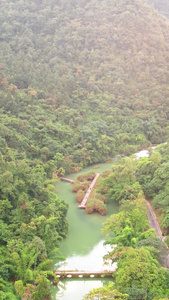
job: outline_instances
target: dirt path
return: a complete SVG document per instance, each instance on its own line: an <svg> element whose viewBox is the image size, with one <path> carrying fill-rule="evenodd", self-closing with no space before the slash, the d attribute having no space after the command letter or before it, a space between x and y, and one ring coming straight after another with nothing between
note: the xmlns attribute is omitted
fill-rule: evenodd
<svg viewBox="0 0 169 300"><path fill-rule="evenodd" d="M155 229L155 231L158 237L164 242L165 238L162 234L161 228L160 227L157 221L156 216L152 208L152 207L148 201L146 201L147 208L148 212L148 216L149 222L151 228ZM166 259L165 266L165 267L169 269L169 254Z"/></svg>
<svg viewBox="0 0 169 300"><path fill-rule="evenodd" d="M86 208L86 203L91 192L93 187L94 187L95 184L97 180L100 175L100 173L97 173L95 177L89 187L81 203L78 207L81 208Z"/></svg>
<svg viewBox="0 0 169 300"><path fill-rule="evenodd" d="M152 208L152 207L148 201L146 201L147 208L148 212L148 217L150 225L151 228L155 229L155 231L157 235L160 239L164 241L164 237L163 237L161 229L156 219L156 216Z"/></svg>

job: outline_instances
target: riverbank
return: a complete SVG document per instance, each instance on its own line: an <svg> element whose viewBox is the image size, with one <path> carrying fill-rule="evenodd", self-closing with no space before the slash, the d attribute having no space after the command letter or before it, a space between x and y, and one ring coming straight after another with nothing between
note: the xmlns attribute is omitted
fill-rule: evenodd
<svg viewBox="0 0 169 300"><path fill-rule="evenodd" d="M103 258L111 248L107 245L104 245L104 236L101 231L103 224L110 215L118 212L118 205L115 203L107 203L108 211L107 216L101 216L97 213L90 214L90 216L78 208L77 202L75 197L76 195L72 191L72 183L61 181L56 186L58 196L69 204L67 219L70 227L67 237L61 242L61 251L66 260L55 260L55 268L62 270L83 270L90 271L91 269L96 271L103 270L110 270L110 268L116 268L116 263L112 267L110 263L104 264ZM94 287L96 288L108 283L109 279L104 278L96 279L87 279L66 279L57 287L52 287L52 297L56 300L71 300L69 299L79 300ZM101 173L108 169L111 170L112 166L112 160L110 163L93 165L77 173L66 176L71 179L76 180L79 175L95 172Z"/></svg>
<svg viewBox="0 0 169 300"><path fill-rule="evenodd" d="M103 237L100 232L101 228L103 227L102 223L111 215L118 212L118 206L116 203L117 211L114 206L113 209L110 206L108 209L108 216L104 217L102 217L95 213L90 216L90 217L82 211L78 210L76 201L74 195L71 191L71 184L67 182L63 183L63 182L58 184L63 186L63 188L58 186L60 195L59 196L64 194L64 198L69 204L68 221L70 224L70 231L67 238L63 241L62 246L62 251L65 257L67 257L66 261L60 263L56 265L58 269L67 270L77 269L81 270L92 269L94 270L96 265L99 265L98 261L100 256L102 258L106 253L101 251L104 241ZM72 294L72 287L75 286L71 278L71 282L65 281L64 286L60 287L61 291L55 294L55 299L62 300L70 299L71 298L66 298L66 294L73 299L82 299L82 295L86 294L88 292L86 289L84 294L81 293L82 290L82 285L76 286L76 290ZM101 165L95 165L80 172L80 174L87 173L92 170L96 170L100 172ZM138 153L139 157L148 156L148 150L143 150ZM69 178L75 180L79 174L74 174L68 175ZM82 281L84 286L91 286L87 280ZM98 281L95 280L96 286L93 284L92 288L97 287ZM112 163L109 164L109 170L113 169L112 168ZM107 170L107 166L103 163L104 167L103 170ZM101 287L104 282L101 280L99 282ZM65 189L68 189L69 191L67 195ZM69 291L66 289L69 285ZM104 264L103 259L101 264ZM113 207L115 204L113 202ZM107 266L108 268L111 266ZM79 287L81 290L80 292ZM80 297L79 292L81 295Z"/></svg>

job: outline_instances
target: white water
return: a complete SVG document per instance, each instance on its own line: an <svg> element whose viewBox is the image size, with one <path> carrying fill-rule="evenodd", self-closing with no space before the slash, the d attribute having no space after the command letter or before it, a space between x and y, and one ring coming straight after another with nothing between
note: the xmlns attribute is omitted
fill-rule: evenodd
<svg viewBox="0 0 169 300"><path fill-rule="evenodd" d="M144 150L140 151L134 154L136 157L138 159L142 157L148 157L149 155L149 151L147 150Z"/></svg>
<svg viewBox="0 0 169 300"><path fill-rule="evenodd" d="M149 149L147 150L142 150L134 154L136 157L138 159L142 157L149 157L150 154ZM155 149L157 147L155 146L150 148L152 149L151 150Z"/></svg>

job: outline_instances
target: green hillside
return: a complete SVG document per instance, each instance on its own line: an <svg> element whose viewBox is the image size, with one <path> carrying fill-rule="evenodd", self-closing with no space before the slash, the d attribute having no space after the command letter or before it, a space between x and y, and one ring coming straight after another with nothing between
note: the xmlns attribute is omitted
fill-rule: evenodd
<svg viewBox="0 0 169 300"><path fill-rule="evenodd" d="M169 67L169 21L144 0L34 0L0 0L0 168L0 299L16 300L29 294L33 300L50 299L49 278L53 278L51 271L53 252L58 252L60 242L66 235L68 228L66 219L67 205L56 196L55 189L57 175L74 172L87 165L103 161L119 153L130 154L151 144L164 142L168 138L169 114Z"/></svg>
<svg viewBox="0 0 169 300"><path fill-rule="evenodd" d="M45 152L47 160L52 159L56 153L61 153L65 158L64 168L70 172L75 168L77 164L82 166L97 162L113 155L117 152L129 153L135 150L136 146L145 145L147 140L153 143L160 143L166 139L166 128L168 124L168 82L169 72L168 68L169 52L169 23L144 1L84 1L28 1L1 1L1 47L0 51L1 69L1 112L7 112L1 119L5 133L2 133L2 146L15 148L25 152L30 159L37 158ZM10 141L10 133L15 141Z"/></svg>

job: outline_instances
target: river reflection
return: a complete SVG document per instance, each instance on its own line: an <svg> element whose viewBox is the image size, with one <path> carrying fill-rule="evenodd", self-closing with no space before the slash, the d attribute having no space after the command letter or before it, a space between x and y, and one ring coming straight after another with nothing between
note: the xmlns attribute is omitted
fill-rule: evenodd
<svg viewBox="0 0 169 300"><path fill-rule="evenodd" d="M63 270L84 270L89 271L106 270L110 270L112 264L104 265L103 260L103 256L110 250L110 246L104 246L104 237L101 233L101 229L103 228L103 222L112 214L118 212L118 205L115 203L107 203L108 209L108 215L103 217L96 213L88 215L85 210L78 208L78 204L75 198L76 195L71 191L72 185L67 182L59 182L57 186L57 193L59 197L69 204L68 216L67 217L70 227L68 235L61 245L61 251L66 260L61 262L56 262L56 267ZM84 295L88 293L91 289L103 286L107 282L111 279L105 279L92 279L92 281L87 279L83 280L77 279L65 280L59 283L59 289L56 287L52 289L53 299L62 300L81 300ZM111 170L113 162L108 164L99 164L97 167L95 166L90 167L80 172L81 173L92 171L101 173L103 171L109 169ZM80 174L71 174L68 178L75 179ZM113 264L113 269L116 267Z"/></svg>
<svg viewBox="0 0 169 300"><path fill-rule="evenodd" d="M63 280L53 292L54 292L54 296L53 299L58 300L62 299L67 300L81 300L83 296L87 294L88 292L94 288L97 288L109 283L109 279L100 279L102 280L89 279L81 280L83 279L78 279L76 280Z"/></svg>
<svg viewBox="0 0 169 300"><path fill-rule="evenodd" d="M64 262L56 262L56 267L63 270L83 270L88 271L107 270L114 269L116 265L111 266L111 262L104 266L103 257L110 249L104 246L104 236L101 235L101 230L103 227L103 222L111 215L118 212L118 207L117 203L107 203L108 215L103 217L96 213L91 215L87 215L85 210L78 209L78 205L75 198L75 194L71 190L71 184L66 182L60 182L57 186L57 193L59 197L69 204L68 217L67 217L70 228L67 238L63 241L61 250L66 259ZM94 288L100 287L107 282L108 283L109 279L105 280L106 279L90 280L86 279L81 281L76 279L62 281L59 285L59 288L55 287L52 292L53 296L53 299L62 300L81 300L85 294ZM96 166L89 167L77 174L68 175L69 178L74 179L81 173L92 171L101 173L105 170L111 170L113 162L108 164L99 164L96 168ZM144 150L134 154L138 160L141 157L149 156L149 150Z"/></svg>
<svg viewBox="0 0 169 300"><path fill-rule="evenodd" d="M112 264L111 266L111 261L107 261L106 265L103 260L103 258L108 252L112 250L110 246L108 245L104 245L104 240L102 240L96 245L94 247L89 253L89 254L83 256L79 255L75 255L66 259L66 261L59 263L55 265L57 269L63 270L67 270L94 271L110 270L114 270L116 267L116 263Z"/></svg>
<svg viewBox="0 0 169 300"><path fill-rule="evenodd" d="M85 256L76 255L68 258L64 262L56 264L56 267L61 270L71 270L96 271L113 270L117 267L115 262L112 266L111 261L107 261L105 265L102 257L110 251L111 251L111 247L108 245L104 245L104 240L102 240ZM74 279L64 280L59 283L57 288L55 292L55 299L60 300L60 299L69 300L67 299L79 300L91 290L94 288L97 288L103 286L103 284L108 284L109 280L111 280L107 278L97 279Z"/></svg>

